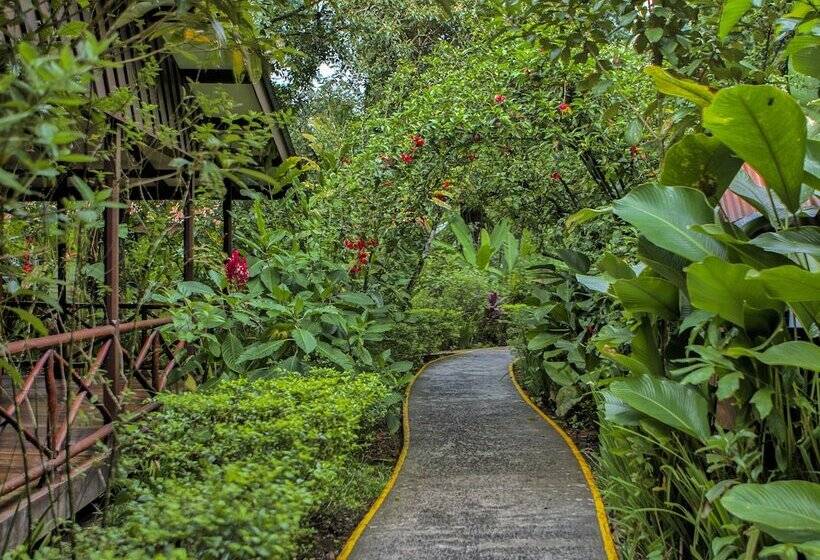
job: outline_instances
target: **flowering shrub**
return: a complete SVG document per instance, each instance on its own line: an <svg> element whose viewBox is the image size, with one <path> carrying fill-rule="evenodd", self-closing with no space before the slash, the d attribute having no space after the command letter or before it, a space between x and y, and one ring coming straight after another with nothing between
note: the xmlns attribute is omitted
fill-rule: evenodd
<svg viewBox="0 0 820 560"><path fill-rule="evenodd" d="M244 288L248 281L249 276L247 259L241 255L239 251L234 249L225 264L225 274L229 285L235 288L240 289Z"/></svg>

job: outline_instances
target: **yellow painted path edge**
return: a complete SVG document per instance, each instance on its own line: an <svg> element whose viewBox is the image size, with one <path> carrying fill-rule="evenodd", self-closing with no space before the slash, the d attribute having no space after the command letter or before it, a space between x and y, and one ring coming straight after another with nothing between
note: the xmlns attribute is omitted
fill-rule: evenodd
<svg viewBox="0 0 820 560"><path fill-rule="evenodd" d="M379 495L351 534L338 556L336 556L336 560L347 560L354 549L359 539L393 488L403 467L409 449L410 441L409 402L412 389L416 381L430 365L462 353L464 351L454 351L445 355L438 357L423 364L409 383L405 390L402 412L403 443L399 456L390 477Z"/></svg>
<svg viewBox="0 0 820 560"><path fill-rule="evenodd" d="M513 360L508 366L509 377L524 402L528 405L555 431L559 434L571 451L579 465L591 494L594 502L598 524L607 560L619 560L619 558L610 529L605 507L600 493L591 470L583 455L569 435L551 418L542 411L530 398L519 384L515 376Z"/></svg>

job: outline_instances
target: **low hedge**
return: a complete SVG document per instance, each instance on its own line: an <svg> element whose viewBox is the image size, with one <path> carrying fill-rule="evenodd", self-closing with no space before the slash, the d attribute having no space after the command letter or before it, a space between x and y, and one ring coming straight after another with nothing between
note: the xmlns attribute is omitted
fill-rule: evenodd
<svg viewBox="0 0 820 560"><path fill-rule="evenodd" d="M53 559L71 557L95 560L278 559L313 556L315 525L330 516L356 518L359 511L378 493L390 469L368 465L363 453L376 424L385 421L391 391L375 373L344 373L322 368L305 376L282 372L274 378L225 380L204 391L161 395L162 408L141 425L124 426L120 436L122 444L117 483L107 525L96 524L76 530L72 552L67 544L41 547L32 556L20 551L6 555L6 559Z"/></svg>
<svg viewBox="0 0 820 560"><path fill-rule="evenodd" d="M459 348L463 323L462 315L458 311L439 308L413 308L407 312L404 321L396 324L389 334L384 343L386 348L391 350L391 355L398 360L406 360L418 365L423 359L425 355L439 351Z"/></svg>

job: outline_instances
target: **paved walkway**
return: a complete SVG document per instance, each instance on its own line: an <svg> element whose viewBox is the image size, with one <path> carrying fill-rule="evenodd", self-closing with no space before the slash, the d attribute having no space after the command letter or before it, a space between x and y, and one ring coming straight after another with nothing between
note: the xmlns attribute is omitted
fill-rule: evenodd
<svg viewBox="0 0 820 560"><path fill-rule="evenodd" d="M350 558L357 560L471 560L480 559L597 560L605 558L593 500L575 457L560 436L522 401L506 372L511 356L508 350L488 349L461 354L435 362L415 381L409 403L410 423L410 446L406 461L393 489L356 544Z"/></svg>

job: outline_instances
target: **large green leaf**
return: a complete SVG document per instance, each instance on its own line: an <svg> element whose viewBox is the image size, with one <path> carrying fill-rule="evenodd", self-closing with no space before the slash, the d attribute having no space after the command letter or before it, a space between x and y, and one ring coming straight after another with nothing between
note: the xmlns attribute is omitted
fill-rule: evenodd
<svg viewBox="0 0 820 560"><path fill-rule="evenodd" d="M794 69L798 72L812 77L816 79L820 79L820 45L815 44L794 50L791 55L791 62ZM812 39L817 40L816 36L808 36Z"/></svg>
<svg viewBox="0 0 820 560"><path fill-rule="evenodd" d="M666 379L643 375L643 376L616 381L611 384L610 390L615 397L634 409L669 426L684 432L705 442L710 433L707 411L707 401L699 394L688 387Z"/></svg>
<svg viewBox="0 0 820 560"><path fill-rule="evenodd" d="M485 229L481 229L480 244L478 250L475 254L475 266L480 270L486 269L489 264L494 252L493 246L488 232Z"/></svg>
<svg viewBox="0 0 820 560"><path fill-rule="evenodd" d="M746 278L752 268L743 264L733 264L714 257L710 257L699 263L694 263L687 268L687 287L691 302L695 307L712 312L741 327L746 327L746 307L761 309L778 308L777 304L767 297L762 284L758 280Z"/></svg>
<svg viewBox="0 0 820 560"><path fill-rule="evenodd" d="M739 170L743 162L734 155L731 150L718 140L701 133L687 135L671 147L664 158L660 182L665 185L694 187L704 193L710 201L716 204Z"/></svg>
<svg viewBox="0 0 820 560"><path fill-rule="evenodd" d="M623 260L608 251L596 262L596 267L600 271L608 274L614 278L621 279L632 279L636 277L635 272L630 265Z"/></svg>
<svg viewBox="0 0 820 560"><path fill-rule="evenodd" d="M713 91L709 87L686 78L675 76L663 69L657 66L648 66L645 71L654 80L655 86L660 92L670 95L685 98L702 107L708 106L712 101L714 97Z"/></svg>
<svg viewBox="0 0 820 560"><path fill-rule="evenodd" d="M474 265L476 258L475 249L470 231L460 214L454 213L449 218L448 223L452 231L462 248L465 260L470 264Z"/></svg>
<svg viewBox="0 0 820 560"><path fill-rule="evenodd" d="M672 284L660 278L648 277L618 280L612 284L612 290L625 309L631 313L647 313L657 315L666 319L675 319L678 314L678 289Z"/></svg>
<svg viewBox="0 0 820 560"><path fill-rule="evenodd" d="M719 26L718 36L723 39L728 35L745 14L752 7L752 0L724 0Z"/></svg>
<svg viewBox="0 0 820 560"><path fill-rule="evenodd" d="M236 364L241 364L247 361L251 361L259 359L263 359L271 356L284 345L286 341L282 340L274 340L276 341L260 342L252 344L243 350L236 360Z"/></svg>
<svg viewBox="0 0 820 560"><path fill-rule="evenodd" d="M641 261L650 267L653 271L679 288L679 290L685 290L685 274L683 270L689 262L685 259L653 244L641 235L638 240L638 255Z"/></svg>
<svg viewBox="0 0 820 560"><path fill-rule="evenodd" d="M740 484L729 490L721 500L722 505L733 515L745 521L756 524L759 528L781 542L800 543L820 539L820 484L801 480L771 482L766 484Z"/></svg>
<svg viewBox="0 0 820 560"><path fill-rule="evenodd" d="M806 123L804 115L798 103L786 93L776 87L764 85L739 85L721 90L703 113L704 124L716 137L761 174L769 187L775 192L790 210L795 211L800 207L806 140Z"/></svg>
<svg viewBox="0 0 820 560"><path fill-rule="evenodd" d="M707 235L693 231L690 226L714 222L713 209L700 191L686 187L668 187L656 185L642 185L614 203L614 213L637 228L643 236L655 245L692 261L698 261L710 256L726 257L726 248L720 243Z"/></svg>
<svg viewBox="0 0 820 560"><path fill-rule="evenodd" d="M343 301L351 304L359 306L366 307L374 305L374 301L368 294L360 292L345 292L340 294L339 294L338 298Z"/></svg>
<svg viewBox="0 0 820 560"><path fill-rule="evenodd" d="M567 230L571 230L578 225L597 219L598 217L612 213L612 206L604 206L606 207L594 208L584 208L576 212L568 217L564 224Z"/></svg>
<svg viewBox="0 0 820 560"><path fill-rule="evenodd" d="M738 174L730 186L729 189L764 215L773 224L777 224L785 220L788 214L788 211L775 193L754 183L745 172Z"/></svg>
<svg viewBox="0 0 820 560"><path fill-rule="evenodd" d="M751 244L762 248L768 251L785 255L800 253L811 255L815 257L820 257L820 228L813 226L802 226L776 232L771 232L765 233L751 240Z"/></svg>
<svg viewBox="0 0 820 560"><path fill-rule="evenodd" d="M734 357L741 356L747 356L752 357L768 365L777 365L798 367L813 371L820 371L820 347L810 342L800 341L788 341L768 348L763 352L757 352L746 348L736 347L727 349L726 354Z"/></svg>
<svg viewBox="0 0 820 560"><path fill-rule="evenodd" d="M316 349L317 341L313 334L308 330L300 328L296 328L290 333L293 339L299 348L303 350L306 354L310 354Z"/></svg>
<svg viewBox="0 0 820 560"><path fill-rule="evenodd" d="M811 272L793 265L786 265L750 273L750 275L759 278L770 297L789 303L808 303L820 301L820 272Z"/></svg>
<svg viewBox="0 0 820 560"><path fill-rule="evenodd" d="M348 355L338 348L325 342L319 341L317 343L316 349L319 354L335 363L345 370L351 370L355 369L354 363Z"/></svg>
<svg viewBox="0 0 820 560"><path fill-rule="evenodd" d="M243 350L241 343L234 333L230 332L223 341L221 347L221 354L226 365L232 370L238 372L244 371L238 360Z"/></svg>

